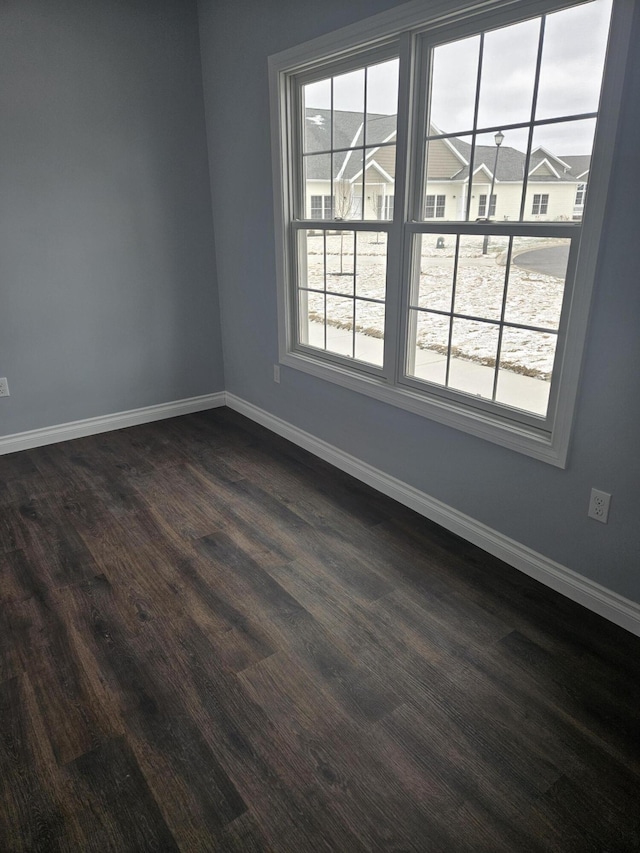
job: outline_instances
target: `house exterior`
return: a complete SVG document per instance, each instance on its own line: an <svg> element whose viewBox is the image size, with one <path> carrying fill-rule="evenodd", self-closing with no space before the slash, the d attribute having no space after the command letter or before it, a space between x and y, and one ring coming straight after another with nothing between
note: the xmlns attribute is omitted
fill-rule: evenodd
<svg viewBox="0 0 640 853"><path fill-rule="evenodd" d="M367 115L365 123L363 113L307 108L305 131L305 216L312 219L389 219L393 217L395 169L395 116ZM427 157L427 181L424 210L425 219L461 220L465 218L468 195L471 191L470 219L519 220L526 159L524 152L504 144L500 147L496 163L496 146L477 145L471 165L471 144L459 138L440 138L429 141ZM581 219L586 196L590 162L590 155L559 155L541 146L531 153L523 218L534 221L573 221ZM368 145L373 134L377 145ZM363 148L366 144L366 156L363 164Z"/></svg>

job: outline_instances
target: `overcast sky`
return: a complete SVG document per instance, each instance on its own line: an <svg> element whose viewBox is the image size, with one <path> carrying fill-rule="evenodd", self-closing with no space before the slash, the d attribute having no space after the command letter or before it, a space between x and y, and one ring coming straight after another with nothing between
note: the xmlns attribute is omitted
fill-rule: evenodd
<svg viewBox="0 0 640 853"><path fill-rule="evenodd" d="M611 4L610 0L596 0L591 3L547 15L536 117L542 119L597 110ZM539 18L490 32L485 37L478 121L478 127L501 126L505 133L504 145L525 150L526 138L522 131L508 130L506 124L529 120L531 110L540 24ZM480 37L476 36L437 47L434 52L432 93L432 121L442 131L463 134L472 128ZM558 154L585 154L591 151L594 127L593 120L551 125L536 130L534 146L543 145ZM367 91L368 111L391 114L397 110L397 64L395 60L368 69ZM362 71L334 78L334 109L364 111L364 75ZM330 86L328 80L306 87L306 106L314 108L330 109ZM478 140L484 144L493 144L493 134Z"/></svg>

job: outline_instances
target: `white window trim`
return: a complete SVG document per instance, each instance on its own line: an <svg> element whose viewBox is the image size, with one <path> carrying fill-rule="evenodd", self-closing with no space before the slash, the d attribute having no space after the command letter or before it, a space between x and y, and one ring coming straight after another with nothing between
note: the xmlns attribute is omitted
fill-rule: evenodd
<svg viewBox="0 0 640 853"><path fill-rule="evenodd" d="M532 208L531 215L547 215L549 202L549 193L534 193L532 197ZM536 205L538 209L536 212ZM544 205L544 210L542 209Z"/></svg>
<svg viewBox="0 0 640 853"><path fill-rule="evenodd" d="M523 16L529 11L534 16L567 6L566 0L415 0L401 6L269 57L269 71L276 250L276 270L279 325L279 363L311 375L559 467L566 467L579 384L610 175L613 162L633 11L633 4L614 0L610 36L615 49L608 51L596 137L594 141L589 187L590 196L575 276L581 286L575 288L568 314L568 331L562 364L557 367L559 393L552 434L487 412L461 407L458 403L389 383L386 376L366 373L292 350L293 307L288 284L292 272L288 249L285 219L292 195L288 174L286 77L288 73L368 47L374 47L409 30L466 20L481 13L483 29L500 25L504 10L516 6ZM400 259L389 257L389 265L398 264ZM390 228L402 227L398 220Z"/></svg>
<svg viewBox="0 0 640 853"><path fill-rule="evenodd" d="M497 193L491 193L490 196L486 193L479 194L478 209L478 216L481 218L486 218L495 217L495 213L497 208ZM485 209L481 212L481 206ZM484 206L482 201L484 197ZM486 210L488 205L488 211ZM487 199L489 200L487 204Z"/></svg>

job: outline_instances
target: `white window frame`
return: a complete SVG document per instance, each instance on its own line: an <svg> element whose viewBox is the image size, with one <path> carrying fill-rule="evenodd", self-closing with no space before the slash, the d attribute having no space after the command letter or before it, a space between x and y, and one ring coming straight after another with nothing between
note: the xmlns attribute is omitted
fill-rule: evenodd
<svg viewBox="0 0 640 853"><path fill-rule="evenodd" d="M446 203L446 194L430 194L425 196L425 219L443 218L445 217ZM432 210L432 213L428 213L427 210ZM428 201L433 198L432 202Z"/></svg>
<svg viewBox="0 0 640 853"><path fill-rule="evenodd" d="M549 202L549 193L537 193L533 195L532 208L532 215L547 215Z"/></svg>
<svg viewBox="0 0 640 853"><path fill-rule="evenodd" d="M333 219L333 215L334 203L333 196L315 193L310 196L311 202L311 208L313 211L313 199L315 198L320 199L320 204L316 205L316 209L320 209L320 215L317 219Z"/></svg>
<svg viewBox="0 0 640 853"><path fill-rule="evenodd" d="M495 216L497 201L497 194L492 193L490 197L488 213L487 210L487 200L488 194L480 194L478 204L478 218L489 218Z"/></svg>
<svg viewBox="0 0 640 853"><path fill-rule="evenodd" d="M394 40L398 40L401 65L394 222L370 224L375 229L384 224L389 236L388 287L398 294L406 277L406 256L411 225L406 191L409 139L400 117L407 112L414 69L408 64L409 47L419 32L430 32L439 26L476 21L478 29L489 29L512 21L517 7L517 19L533 17L575 4L553 0L442 0L416 0L269 58L275 222L280 363L559 467L566 466L583 354L618 121L629 42L632 4L613 0L610 40L616 47L608 52L603 82L598 125L591 162L589 196L579 253L570 259L570 272L576 285L563 312L563 334L565 342L561 363L554 368L555 410L551 427L538 428L533 424L505 418L491 410L466 406L455 400L403 384L397 356L403 307L400 299L388 300L386 308L385 367L379 370L328 357L326 352L312 352L296 346L294 327L296 321L292 282L294 275L289 226L294 196L290 168L291 146L291 74L314 69L330 60L347 59L358 52L382 50ZM501 227L491 223L496 234ZM473 232L475 222L466 226Z"/></svg>

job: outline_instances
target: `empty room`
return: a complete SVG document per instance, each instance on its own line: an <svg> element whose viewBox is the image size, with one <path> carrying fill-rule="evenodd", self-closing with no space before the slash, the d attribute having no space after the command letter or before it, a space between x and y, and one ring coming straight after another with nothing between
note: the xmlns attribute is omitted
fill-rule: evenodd
<svg viewBox="0 0 640 853"><path fill-rule="evenodd" d="M629 853L640 850L640 314L637 177L640 166L640 7L628 0L2 0L0 18L0 851L198 851L496 853Z"/></svg>

